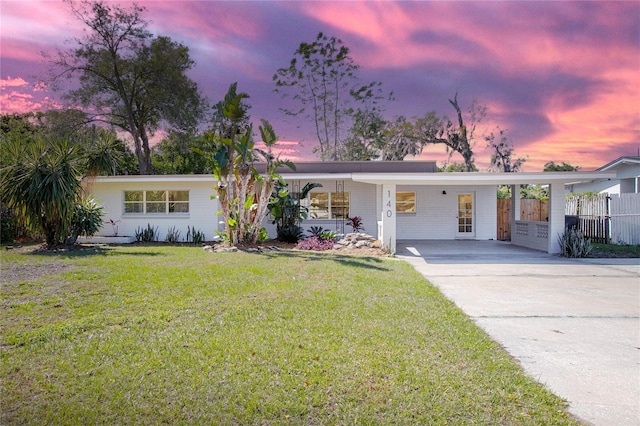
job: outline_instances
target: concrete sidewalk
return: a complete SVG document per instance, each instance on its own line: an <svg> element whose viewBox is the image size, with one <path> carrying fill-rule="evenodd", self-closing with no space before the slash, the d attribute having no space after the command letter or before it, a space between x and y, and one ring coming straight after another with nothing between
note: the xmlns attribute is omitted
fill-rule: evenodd
<svg viewBox="0 0 640 426"><path fill-rule="evenodd" d="M497 241L400 241L396 255L411 264L520 362L525 372L568 401L570 412L587 423L598 425L640 425L640 259L567 259Z"/></svg>

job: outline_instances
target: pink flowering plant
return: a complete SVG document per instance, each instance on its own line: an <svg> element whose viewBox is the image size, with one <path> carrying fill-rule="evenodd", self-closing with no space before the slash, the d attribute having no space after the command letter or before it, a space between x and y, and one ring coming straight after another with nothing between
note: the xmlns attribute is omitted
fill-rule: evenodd
<svg viewBox="0 0 640 426"><path fill-rule="evenodd" d="M312 236L308 238L300 241L296 244L296 249L303 250L322 251L331 250L334 244L332 240L324 240L316 236Z"/></svg>

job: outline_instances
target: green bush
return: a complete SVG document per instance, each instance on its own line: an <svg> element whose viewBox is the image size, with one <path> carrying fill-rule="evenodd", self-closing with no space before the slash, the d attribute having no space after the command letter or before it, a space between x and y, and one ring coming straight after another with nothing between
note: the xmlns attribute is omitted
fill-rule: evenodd
<svg viewBox="0 0 640 426"><path fill-rule="evenodd" d="M153 242L157 241L159 234L157 227L152 227L149 223L146 229L139 226L135 232L135 237L137 242Z"/></svg>
<svg viewBox="0 0 640 426"><path fill-rule="evenodd" d="M1 204L0 209L0 242L4 244L12 243L16 236L16 219L13 211L9 208Z"/></svg>
<svg viewBox="0 0 640 426"><path fill-rule="evenodd" d="M587 257L592 249L591 239L585 237L583 231L573 228L571 229L566 229L563 235L559 237L559 241L561 249L562 257L579 258Z"/></svg>
<svg viewBox="0 0 640 426"><path fill-rule="evenodd" d="M186 238L187 243L188 242L192 242L194 244L200 244L204 242L205 237L204 233L200 231L195 229L195 227L188 227Z"/></svg>
<svg viewBox="0 0 640 426"><path fill-rule="evenodd" d="M71 220L69 236L66 241L67 245L72 245L76 243L78 236L92 236L100 230L103 222L103 207L97 204L95 200L91 198L85 198L74 204Z"/></svg>

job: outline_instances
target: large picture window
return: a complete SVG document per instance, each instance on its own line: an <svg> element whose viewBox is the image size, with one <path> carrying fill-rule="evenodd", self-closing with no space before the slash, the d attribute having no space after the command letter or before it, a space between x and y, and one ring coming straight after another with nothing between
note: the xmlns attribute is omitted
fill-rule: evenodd
<svg viewBox="0 0 640 426"><path fill-rule="evenodd" d="M397 213L402 214L416 213L416 192L396 192L396 209Z"/></svg>
<svg viewBox="0 0 640 426"><path fill-rule="evenodd" d="M306 204L309 209L309 219L326 219L345 218L349 217L350 203L350 194L346 192L311 192L308 200Z"/></svg>
<svg viewBox="0 0 640 426"><path fill-rule="evenodd" d="M189 213L189 191L124 191L124 214L164 214Z"/></svg>

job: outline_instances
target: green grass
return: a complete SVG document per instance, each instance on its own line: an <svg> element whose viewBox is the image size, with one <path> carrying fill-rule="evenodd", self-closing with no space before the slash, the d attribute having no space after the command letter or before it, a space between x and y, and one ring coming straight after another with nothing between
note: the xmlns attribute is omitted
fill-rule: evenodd
<svg viewBox="0 0 640 426"><path fill-rule="evenodd" d="M628 257L635 258L640 257L640 245L619 245L611 244L593 243L592 256L599 257Z"/></svg>
<svg viewBox="0 0 640 426"><path fill-rule="evenodd" d="M0 423L5 424L364 424L573 424L563 401L529 378L504 350L408 265L396 259L362 258L313 253L277 252L266 254L227 253L211 254L198 248L138 245L62 255L37 255L7 251L2 256L2 284ZM44 268L53 268L53 274L37 276Z"/></svg>

